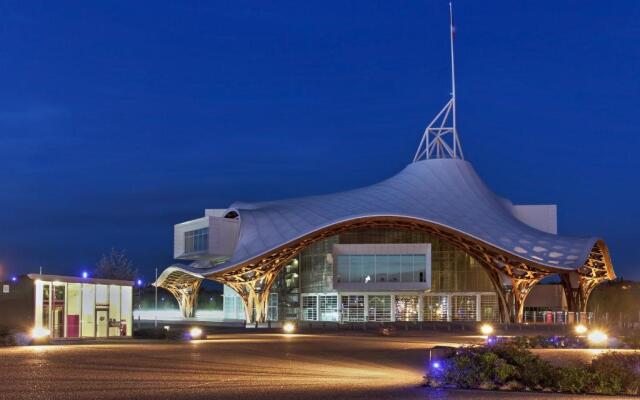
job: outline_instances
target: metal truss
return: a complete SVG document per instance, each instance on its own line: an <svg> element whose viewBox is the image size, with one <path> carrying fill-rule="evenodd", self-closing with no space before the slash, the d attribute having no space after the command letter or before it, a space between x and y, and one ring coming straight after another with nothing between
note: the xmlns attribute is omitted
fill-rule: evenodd
<svg viewBox="0 0 640 400"><path fill-rule="evenodd" d="M464 157L460 143L454 118L455 110L455 97L452 97L435 117L427 127L424 132L413 161L416 162L421 160L439 158L454 158L464 159Z"/></svg>

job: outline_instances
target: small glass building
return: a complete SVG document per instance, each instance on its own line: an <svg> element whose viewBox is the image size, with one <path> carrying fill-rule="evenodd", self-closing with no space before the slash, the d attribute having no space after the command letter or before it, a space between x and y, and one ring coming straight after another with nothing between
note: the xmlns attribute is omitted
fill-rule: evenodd
<svg viewBox="0 0 640 400"><path fill-rule="evenodd" d="M2 283L2 291L0 295L0 325L13 329L28 332L35 330L48 330L52 338L99 338L132 336L132 305L133 282L129 281L84 278L52 275L28 274L11 281Z"/></svg>

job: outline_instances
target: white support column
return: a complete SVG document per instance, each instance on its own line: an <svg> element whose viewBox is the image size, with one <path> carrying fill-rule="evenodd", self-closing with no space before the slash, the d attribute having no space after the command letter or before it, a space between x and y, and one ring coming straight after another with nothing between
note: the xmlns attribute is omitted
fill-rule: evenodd
<svg viewBox="0 0 640 400"><path fill-rule="evenodd" d="M419 296L418 307L418 321L424 321L424 294L420 294Z"/></svg>
<svg viewBox="0 0 640 400"><path fill-rule="evenodd" d="M367 322L368 322L369 304L369 296L368 294L364 294L364 321Z"/></svg>
<svg viewBox="0 0 640 400"><path fill-rule="evenodd" d="M394 322L396 321L396 303L395 294L391 294L391 321Z"/></svg>
<svg viewBox="0 0 640 400"><path fill-rule="evenodd" d="M448 294L446 295L447 299L447 322L451 322L452 320L452 306L453 308L452 299L452 295Z"/></svg>
<svg viewBox="0 0 640 400"><path fill-rule="evenodd" d="M476 321L479 322L481 321L481 296L482 295L478 294L476 296Z"/></svg>

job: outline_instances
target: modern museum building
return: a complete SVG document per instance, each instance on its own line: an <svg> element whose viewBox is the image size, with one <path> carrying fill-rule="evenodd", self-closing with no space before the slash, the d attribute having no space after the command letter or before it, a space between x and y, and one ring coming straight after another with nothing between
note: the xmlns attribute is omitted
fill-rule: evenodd
<svg viewBox="0 0 640 400"><path fill-rule="evenodd" d="M191 262L171 265L163 271L155 283L175 295L185 318L193 317L197 306L197 294L203 279L210 279L224 284L224 316L229 319L243 318L250 322L295 320L349 322L434 321L483 321L522 322L524 302L534 286L547 277L557 276L562 283L568 311L585 312L590 292L602 281L616 278L606 244L597 237L570 237L557 235L555 205L517 205L493 193L464 158L456 126L456 101L452 30L451 37L452 96L426 128L412 162L389 179L370 186L339 193L257 203L237 202L224 209L207 209L202 218L178 224L174 227L174 258Z"/></svg>
<svg viewBox="0 0 640 400"><path fill-rule="evenodd" d="M435 158L418 157L393 177L374 185L341 193L259 203L236 203L225 209L207 209L203 218L177 224L174 229L174 255L177 260L192 260L190 264L175 264L164 270L156 283L175 295L185 318L194 316L199 286L205 278L224 284L224 316L229 319L245 318L247 322L279 320L354 322L377 321L483 321L522 322L524 302L531 289L545 278L556 274L562 283L569 311L585 311L590 293L598 283L615 277L606 244L600 239L559 236L556 232L556 207L552 205L516 205L494 194L479 177L470 163L459 157Z"/></svg>

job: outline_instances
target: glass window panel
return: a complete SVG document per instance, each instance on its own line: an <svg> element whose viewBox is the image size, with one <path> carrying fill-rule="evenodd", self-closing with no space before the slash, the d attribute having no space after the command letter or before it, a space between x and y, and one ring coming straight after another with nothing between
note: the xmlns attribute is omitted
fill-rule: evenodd
<svg viewBox="0 0 640 400"><path fill-rule="evenodd" d="M121 323L124 324L123 329L127 337L132 335L133 322L132 317L132 299L133 301L132 292L132 287L128 286L121 286Z"/></svg>
<svg viewBox="0 0 640 400"><path fill-rule="evenodd" d="M376 282L387 282L388 280L389 260L388 262L389 257L386 255L376 255Z"/></svg>
<svg viewBox="0 0 640 400"><path fill-rule="evenodd" d="M401 255L401 282L414 282L413 269L413 255Z"/></svg>
<svg viewBox="0 0 640 400"><path fill-rule="evenodd" d="M391 321L391 295L377 295L373 296L368 296L368 320L371 321L382 322L386 322Z"/></svg>
<svg viewBox="0 0 640 400"><path fill-rule="evenodd" d="M361 322L365 321L364 296L362 295L349 295L347 296L341 296L342 316L342 321L347 322Z"/></svg>
<svg viewBox="0 0 640 400"><path fill-rule="evenodd" d="M114 285L109 285L109 336L122 336L121 327L121 322L120 303L121 299L120 286Z"/></svg>
<svg viewBox="0 0 640 400"><path fill-rule="evenodd" d="M401 269L402 261L402 257L399 255L389 255L389 282L401 282L401 277L402 267Z"/></svg>
<svg viewBox="0 0 640 400"><path fill-rule="evenodd" d="M413 261L414 277L415 281L420 282L426 282L426 255L422 254L414 255Z"/></svg>
<svg viewBox="0 0 640 400"><path fill-rule="evenodd" d="M95 285L91 284L82 284L82 336L87 337L95 337Z"/></svg>
<svg viewBox="0 0 640 400"><path fill-rule="evenodd" d="M452 321L475 321L477 311L476 306L477 300L476 296L471 296L462 295L458 296L452 296Z"/></svg>
<svg viewBox="0 0 640 400"><path fill-rule="evenodd" d="M362 269L362 279L360 282L368 283L371 282L375 282L375 255L365 255L361 256L363 264Z"/></svg>
<svg viewBox="0 0 640 400"><path fill-rule="evenodd" d="M447 321L447 315L448 305L447 296L439 296L436 295L432 296L424 296L424 321Z"/></svg>
<svg viewBox="0 0 640 400"><path fill-rule="evenodd" d="M318 319L317 310L317 296L313 295L308 296L302 296L302 311L304 320L315 321Z"/></svg>
<svg viewBox="0 0 640 400"><path fill-rule="evenodd" d="M98 305L107 306L109 303L108 285L95 285L95 304Z"/></svg>
<svg viewBox="0 0 640 400"><path fill-rule="evenodd" d="M499 312L498 300L497 295L481 295L481 321L499 322L500 319Z"/></svg>
<svg viewBox="0 0 640 400"><path fill-rule="evenodd" d="M418 321L419 296L396 296L396 305L395 303L396 311L396 321Z"/></svg>
<svg viewBox="0 0 640 400"><path fill-rule="evenodd" d="M338 321L339 317L338 310L338 304L337 295L319 295L319 316L321 321Z"/></svg>
<svg viewBox="0 0 640 400"><path fill-rule="evenodd" d="M337 282L349 282L349 255L339 255L337 259L338 264L337 273L338 274L337 278Z"/></svg>

